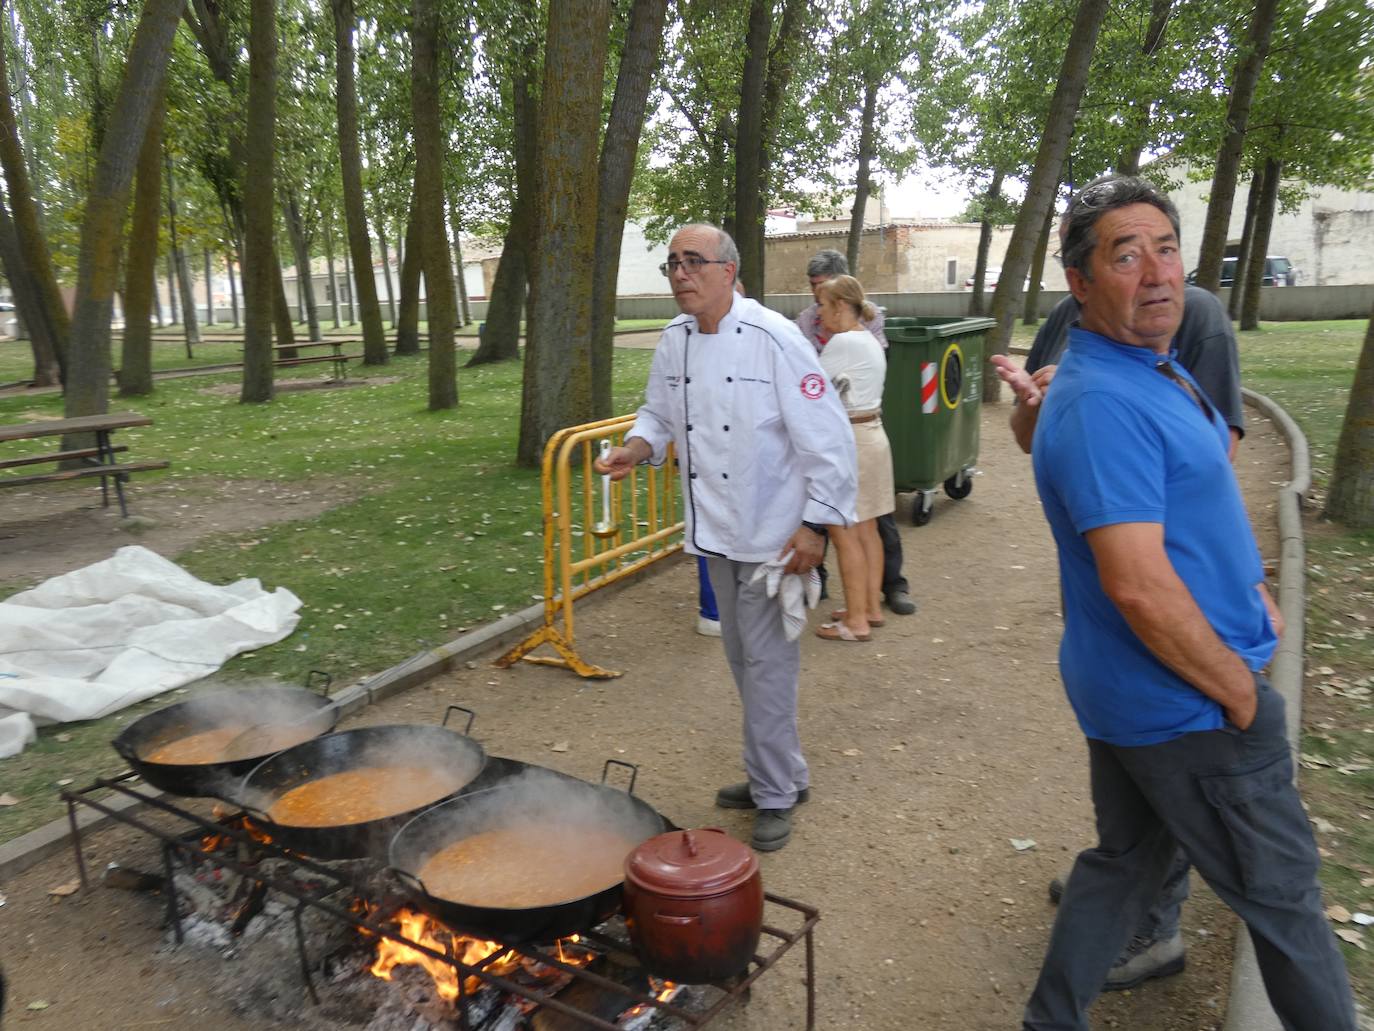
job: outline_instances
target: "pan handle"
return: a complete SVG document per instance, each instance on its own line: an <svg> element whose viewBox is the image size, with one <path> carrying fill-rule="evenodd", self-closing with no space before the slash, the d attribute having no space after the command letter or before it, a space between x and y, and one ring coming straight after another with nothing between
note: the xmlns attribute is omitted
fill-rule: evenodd
<svg viewBox="0 0 1374 1031"><path fill-rule="evenodd" d="M462 732L465 736L469 736L475 717L475 711L459 705L448 705L441 725L447 726L450 717L455 710L467 714L467 721Z"/></svg>
<svg viewBox="0 0 1374 1031"><path fill-rule="evenodd" d="M638 769L637 765L619 760L613 759L607 759L604 764L601 781L603 785L607 783L608 775L612 765L623 767L631 771L629 783L625 790L627 794L633 795L635 784L637 779Z"/></svg>
<svg viewBox="0 0 1374 1031"><path fill-rule="evenodd" d="M429 896L429 892L421 879L416 875L394 866L387 865L384 870L398 880L411 892L418 891L421 895Z"/></svg>
<svg viewBox="0 0 1374 1031"><path fill-rule="evenodd" d="M115 751L132 766L139 760L136 750L129 743L122 740L121 737L116 737L110 742Z"/></svg>
<svg viewBox="0 0 1374 1031"><path fill-rule="evenodd" d="M323 682L318 692L327 699L332 685L332 675L326 671L316 670L311 670L307 672L304 685L307 690L315 690L314 684L316 683L317 678Z"/></svg>

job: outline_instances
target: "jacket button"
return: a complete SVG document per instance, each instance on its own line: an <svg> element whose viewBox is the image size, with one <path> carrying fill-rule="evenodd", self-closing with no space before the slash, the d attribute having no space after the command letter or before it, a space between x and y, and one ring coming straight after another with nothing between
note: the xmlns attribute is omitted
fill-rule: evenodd
<svg viewBox="0 0 1374 1031"><path fill-rule="evenodd" d="M693 430L693 425L691 424L687 424L685 428L689 432Z"/></svg>
<svg viewBox="0 0 1374 1031"><path fill-rule="evenodd" d="M685 377L685 383L690 384L691 380L691 378L689 377Z"/></svg>
<svg viewBox="0 0 1374 1031"><path fill-rule="evenodd" d="M725 479L728 479L728 473L722 473L722 477Z"/></svg>
<svg viewBox="0 0 1374 1031"><path fill-rule="evenodd" d="M692 472L690 473L689 474L689 479L693 479L697 478L697 474L696 472Z"/></svg>
<svg viewBox="0 0 1374 1031"><path fill-rule="evenodd" d="M729 383L733 382L733 378L729 376L727 376L726 380L728 384Z"/></svg>
<svg viewBox="0 0 1374 1031"><path fill-rule="evenodd" d="M737 327L736 331L738 335L742 333L742 327Z"/></svg>
<svg viewBox="0 0 1374 1031"><path fill-rule="evenodd" d="M729 427L730 426L726 425L723 427L724 431L728 432L729 431Z"/></svg>

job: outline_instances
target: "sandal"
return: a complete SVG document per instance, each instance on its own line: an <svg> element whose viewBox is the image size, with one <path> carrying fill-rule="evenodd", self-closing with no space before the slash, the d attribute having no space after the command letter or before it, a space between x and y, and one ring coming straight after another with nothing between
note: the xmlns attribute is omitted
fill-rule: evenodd
<svg viewBox="0 0 1374 1031"><path fill-rule="evenodd" d="M838 622L842 621L847 614L847 610L841 609L832 611L831 616L832 621ZM875 619L871 617L868 621L870 628L882 628L885 624L885 619L881 618Z"/></svg>
<svg viewBox="0 0 1374 1031"><path fill-rule="evenodd" d="M857 635L843 622L822 623L814 632L821 639L857 643L866 643L871 641L871 634Z"/></svg>

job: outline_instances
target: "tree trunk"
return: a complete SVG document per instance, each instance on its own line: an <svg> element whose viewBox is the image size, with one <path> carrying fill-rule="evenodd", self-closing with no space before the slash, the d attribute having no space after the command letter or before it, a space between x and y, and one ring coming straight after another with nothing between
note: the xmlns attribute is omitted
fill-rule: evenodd
<svg viewBox="0 0 1374 1031"><path fill-rule="evenodd" d="M1260 199L1264 190L1264 164L1259 164L1253 172L1247 198L1241 237L1236 263L1228 306L1229 317L1233 320L1239 320L1246 285L1240 271L1248 268L1254 233L1256 216Z"/></svg>
<svg viewBox="0 0 1374 1031"><path fill-rule="evenodd" d="M855 201L852 211L847 244L847 261L851 275L858 277L860 273L859 258L866 206L870 191L870 164L876 152L874 123L876 116L876 100L880 83L866 76L857 161Z"/></svg>
<svg viewBox="0 0 1374 1031"><path fill-rule="evenodd" d="M610 17L610 0L569 0L549 7L543 85L540 96L535 214L537 244L530 255L530 292L518 462L528 467L538 467L546 441L556 430L589 421L592 416L591 346L593 267L595 261L601 97Z"/></svg>
<svg viewBox="0 0 1374 1031"><path fill-rule="evenodd" d="M622 242L631 186L648 97L659 63L668 0L636 0L630 12L612 105L599 160L598 202L592 296L591 366L593 418L610 418L613 414L612 374L617 283Z"/></svg>
<svg viewBox="0 0 1374 1031"><path fill-rule="evenodd" d="M165 90L160 90L148 123L138 159L132 221L126 260L125 310L126 314L117 390L121 397L146 395L153 391L152 362L151 304L156 292L156 265L161 207L162 130L165 111Z"/></svg>
<svg viewBox="0 0 1374 1031"><path fill-rule="evenodd" d="M1080 0L1058 81L1051 102L1045 129L1021 208L1009 243L993 298L992 316L998 324L990 331L988 354L1006 354L1026 272L1048 208L1052 205L1070 143L1076 114L1085 87L1098 33L1108 6L1108 0ZM989 363L984 370L983 401L996 401L1000 394L1000 380Z"/></svg>
<svg viewBox="0 0 1374 1031"><path fill-rule="evenodd" d="M1282 162L1269 157L1264 164L1264 188L1256 213L1251 253L1244 269L1245 294L1241 310L1240 330L1258 330L1263 278L1270 234L1276 209L1282 169ZM1235 277L1236 282L1240 280L1242 269L1238 261Z"/></svg>
<svg viewBox="0 0 1374 1031"><path fill-rule="evenodd" d="M41 304L33 279L24 274L25 260L22 255L17 231L10 215L4 204L0 201L0 262L11 285L18 317L29 339L34 361L33 386L55 386L61 382L61 371L55 346L40 309Z"/></svg>
<svg viewBox="0 0 1374 1031"><path fill-rule="evenodd" d="M352 271L349 247L345 246L343 251L344 263L344 288L347 294L346 304L347 308L347 324L351 326L357 323L354 287L354 277Z"/></svg>
<svg viewBox="0 0 1374 1031"><path fill-rule="evenodd" d="M398 356L420 354L418 327L421 266L418 243L417 205L413 187L407 222L406 234L400 273L400 298L398 320L396 327L395 352Z"/></svg>
<svg viewBox="0 0 1374 1031"><path fill-rule="evenodd" d="M758 140L759 156L759 186L755 226L757 233L759 293L750 296L762 303L765 298L765 271L766 250L763 237L768 201L771 196L773 150L778 134L783 103L794 69L794 60L804 40L801 32L803 20L811 9L810 0L783 0L782 14L778 32L768 55L768 63L763 92L762 129Z"/></svg>
<svg viewBox="0 0 1374 1031"><path fill-rule="evenodd" d="M3 25L0 19L0 165L3 169L7 186L7 201L23 260L20 270L33 284L30 292L38 306L37 314L27 320L32 339L40 335L54 348L59 366L65 369L70 335L70 318L59 288L47 242L42 230L33 187L21 143L10 93Z"/></svg>
<svg viewBox="0 0 1374 1031"><path fill-rule="evenodd" d="M333 326L336 330L341 327L339 290L339 285L336 273L335 256L333 241L332 219L326 219L324 226L324 241L329 282L329 289Z"/></svg>
<svg viewBox="0 0 1374 1031"><path fill-rule="evenodd" d="M973 281L973 290L969 300L968 311L969 316L982 316L986 314L985 293L985 282L989 255L994 228L994 217L997 210L1004 173L1002 169L995 169L986 194L980 224L980 232Z"/></svg>
<svg viewBox="0 0 1374 1031"><path fill-rule="evenodd" d="M1202 233L1196 280L1196 285L1214 293L1218 291L1222 263L1229 226L1237 176L1240 168L1251 103L1268 50L1279 0L1256 0L1249 30L1242 49L1229 99L1225 125L1226 133L1218 157Z"/></svg>
<svg viewBox="0 0 1374 1031"><path fill-rule="evenodd" d="M175 198L174 171L170 155L164 150L164 162L172 264L175 271L175 279L183 316L184 333L187 358L193 358L193 346L200 344L200 337L194 296L185 254L180 245L177 224L177 208Z"/></svg>
<svg viewBox="0 0 1374 1031"><path fill-rule="evenodd" d="M1055 210L1052 202L1046 212L1040 235L1037 241L1032 261L1023 314L1023 325L1035 326L1039 323L1038 302L1049 243L1055 220Z"/></svg>
<svg viewBox="0 0 1374 1031"><path fill-rule="evenodd" d="M459 326L464 327L470 324L469 298L466 288L464 266L461 243L461 221L458 206L450 195L448 206L452 230L452 247L458 303L457 317Z"/></svg>
<svg viewBox="0 0 1374 1031"><path fill-rule="evenodd" d="M487 314L478 347L465 366L470 367L486 363L518 358L522 314L526 306L530 257L534 232L534 197L537 187L537 152L538 106L530 77L537 61L537 48L529 47L520 68L514 75L512 85L513 137L516 177L516 187L506 234L489 297Z"/></svg>
<svg viewBox="0 0 1374 1031"><path fill-rule="evenodd" d="M165 263L166 279L169 298L169 306L170 321L173 326L181 320L179 301L177 297L179 288L177 282L175 256L173 250L169 248L165 256Z"/></svg>
<svg viewBox="0 0 1374 1031"><path fill-rule="evenodd" d="M210 248L206 247L203 251L203 261L205 276L205 293L207 305L206 320L207 326L213 327L215 323L214 307L213 272L212 254Z"/></svg>
<svg viewBox="0 0 1374 1031"><path fill-rule="evenodd" d="M272 332L276 293L281 284L274 244L276 51L275 0L250 0L251 18L249 45L249 89L246 126L243 142L245 160L243 172L244 259L242 278L244 298L244 373L240 401L246 403L271 401L275 394Z"/></svg>
<svg viewBox="0 0 1374 1031"><path fill-rule="evenodd" d="M128 52L125 71L113 104L85 205L81 229L77 286L64 391L64 414L68 417L105 413L108 409L110 369L110 327L114 293L120 273L121 238L131 182L154 107L161 92L161 86L183 0L146 0Z"/></svg>
<svg viewBox="0 0 1374 1031"><path fill-rule="evenodd" d="M1353 529L1368 529L1374 527L1374 313L1371 313L1338 441L1324 515Z"/></svg>
<svg viewBox="0 0 1374 1031"><path fill-rule="evenodd" d="M345 215L350 255L355 272L355 288L360 302L364 337L363 360L366 365L385 364L389 357L377 294L364 204L358 122L358 104L355 80L355 55L353 38L357 19L354 0L331 0L335 28L338 132Z"/></svg>
<svg viewBox="0 0 1374 1031"><path fill-rule="evenodd" d="M308 324L308 339L312 341L322 340L312 274L309 241L295 190L287 190L285 217L292 245L297 271L298 292L302 300L304 311L303 321Z"/></svg>
<svg viewBox="0 0 1374 1031"><path fill-rule="evenodd" d="M230 291L232 324L235 329L241 328L241 318L235 268L235 254L227 253L225 257L226 263L226 275L228 280Z"/></svg>
<svg viewBox="0 0 1374 1031"><path fill-rule="evenodd" d="M378 230L377 231L387 296L390 321L393 328L395 327L397 316L396 300L391 271L391 263L384 222L380 217L377 221Z"/></svg>
<svg viewBox="0 0 1374 1031"><path fill-rule="evenodd" d="M739 277L748 296L759 299L764 297L764 227L762 223L763 199L761 140L763 128L764 85L767 69L772 13L772 0L751 0L746 34L735 150L735 180L734 235L740 255Z"/></svg>
<svg viewBox="0 0 1374 1031"><path fill-rule="evenodd" d="M456 299L446 223L443 165L444 136L442 131L438 77L438 54L441 44L440 0L413 0L411 92L415 162L415 195L417 207L417 241L424 272L427 305L429 410L436 411L456 407L459 399L456 372Z"/></svg>
<svg viewBox="0 0 1374 1031"><path fill-rule="evenodd" d="M284 285L284 275L279 256L274 245L272 261L274 271L272 288L273 292L273 324L275 332L277 349L274 353L277 358L293 358L300 357L299 353L293 349L296 337L290 305L287 300Z"/></svg>

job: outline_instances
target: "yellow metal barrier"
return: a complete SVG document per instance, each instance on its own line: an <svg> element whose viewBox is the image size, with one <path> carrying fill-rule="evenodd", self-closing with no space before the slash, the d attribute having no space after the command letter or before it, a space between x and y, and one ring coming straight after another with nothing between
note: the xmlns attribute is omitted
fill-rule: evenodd
<svg viewBox="0 0 1374 1031"><path fill-rule="evenodd" d="M584 661L577 653L574 641L574 601L681 550L684 524L679 510L672 446L662 467L639 466L625 479L606 488L602 477L593 472L592 463L603 446L620 446L635 417L624 416L560 430L546 444L542 466L544 549L544 623L537 631L495 661L502 668L521 660L569 668L583 677L608 678L622 675ZM557 656L534 656L527 654L544 643L556 650ZM562 628L555 626L561 614Z"/></svg>

